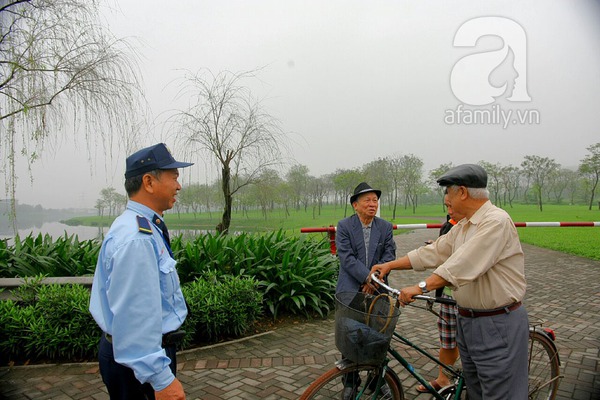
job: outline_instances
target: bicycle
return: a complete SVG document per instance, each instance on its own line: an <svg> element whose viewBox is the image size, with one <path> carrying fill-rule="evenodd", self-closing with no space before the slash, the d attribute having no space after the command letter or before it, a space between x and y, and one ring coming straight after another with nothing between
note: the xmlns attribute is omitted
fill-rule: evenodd
<svg viewBox="0 0 600 400"><path fill-rule="evenodd" d="M468 398L464 378L460 369L442 363L434 356L395 331L395 322L393 322L392 331L383 357L375 355L367 362L361 362L361 355L354 355L360 359L356 362L345 359L336 362L336 366L317 378L303 393L299 400L322 399L339 399L343 389L343 379L352 375L357 383L354 395L354 399L401 400L405 399L402 383L396 372L388 365L394 359L421 384L427 388L432 398L440 400L463 400ZM560 378L559 371L560 362L554 340L554 334L550 329L530 325L529 358L529 399L542 399L553 400L557 392ZM392 340L416 351L444 369L452 384L443 388L436 392L418 370L391 345ZM426 301L426 310L438 315L432 308L434 303L455 304L455 300L419 295L415 299ZM369 317L377 320L382 324L394 321L391 313L382 312L372 313L373 307L370 307L366 322L369 326ZM336 294L336 346L340 347L338 336L339 310L348 307L348 301L345 305ZM397 298L400 292L372 276L373 280ZM352 293L352 295L368 299L369 295ZM345 355L348 350L347 346L341 352ZM381 296L370 298L371 303ZM398 306L397 299L394 307Z"/></svg>
<svg viewBox="0 0 600 400"><path fill-rule="evenodd" d="M562 375L560 373L560 358L555 343L555 334L553 330L541 326L541 321L537 321L529 326L528 363L528 371L529 399L537 399L554 400L556 396Z"/></svg>

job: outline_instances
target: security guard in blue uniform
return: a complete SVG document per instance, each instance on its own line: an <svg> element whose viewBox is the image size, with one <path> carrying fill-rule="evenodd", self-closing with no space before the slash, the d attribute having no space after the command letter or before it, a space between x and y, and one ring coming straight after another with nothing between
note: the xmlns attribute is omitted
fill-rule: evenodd
<svg viewBox="0 0 600 400"><path fill-rule="evenodd" d="M176 344L182 333L179 329L186 318L187 309L181 289L167 229L162 217L164 211L172 208L181 187L178 181L179 168L189 167L193 163L177 162L163 142L143 149L128 157L126 161L125 188L129 198L126 209L113 223L102 244L94 277L90 303L90 312L103 332L99 348L99 360L100 372L111 399L186 399L183 388L176 376Z"/></svg>

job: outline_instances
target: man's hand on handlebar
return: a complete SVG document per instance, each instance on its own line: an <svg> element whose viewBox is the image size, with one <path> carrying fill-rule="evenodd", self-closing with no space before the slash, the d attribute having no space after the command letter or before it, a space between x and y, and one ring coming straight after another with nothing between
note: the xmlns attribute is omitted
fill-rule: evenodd
<svg viewBox="0 0 600 400"><path fill-rule="evenodd" d="M384 265L386 264L377 264L372 267L369 276L373 274L377 274L376 275L379 279L383 280L385 277L390 271L391 270Z"/></svg>
<svg viewBox="0 0 600 400"><path fill-rule="evenodd" d="M403 306L404 306L411 303L415 301L416 300L412 298L416 295L420 295L422 294L422 290L417 286L411 286L401 289L400 300L400 301Z"/></svg>

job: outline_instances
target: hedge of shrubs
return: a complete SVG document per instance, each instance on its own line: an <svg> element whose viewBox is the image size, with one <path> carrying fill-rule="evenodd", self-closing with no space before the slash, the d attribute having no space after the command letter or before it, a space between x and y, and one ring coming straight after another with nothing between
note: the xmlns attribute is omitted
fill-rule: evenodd
<svg viewBox="0 0 600 400"><path fill-rule="evenodd" d="M209 234L186 240L179 236L172 239L172 247L177 259L182 288L190 309L190 314L183 327L187 333L184 344L190 346L245 335L260 316L276 317L280 314L327 315L333 305L338 268L338 261L329 254L328 242L304 236L290 237L280 231L264 235L248 234L222 236ZM40 276L65 276L64 271L82 272L86 275L92 274L100 245L99 241L78 241L76 237L67 237L52 242L47 235L15 240L15 245L9 246L6 240L0 240L0 276L21 277L37 275L17 292L18 300L0 300L0 356L3 363L13 360L39 359L56 360L77 360L95 358L99 334L97 326L88 311L89 290L79 285L39 285Z"/></svg>
<svg viewBox="0 0 600 400"><path fill-rule="evenodd" d="M60 285L56 284L46 285L40 284L41 277L27 281L25 285L20 287L16 294L17 300L0 300L0 361L4 364L14 361L21 362L32 360L70 361L92 359L96 358L98 344L101 333L88 310L90 291L81 285L73 284ZM228 276L217 279L214 274L209 274L205 277L182 286L191 312L182 327L186 332L182 348L225 338L242 336L247 333L262 311L262 295L258 290L257 281L248 278Z"/></svg>

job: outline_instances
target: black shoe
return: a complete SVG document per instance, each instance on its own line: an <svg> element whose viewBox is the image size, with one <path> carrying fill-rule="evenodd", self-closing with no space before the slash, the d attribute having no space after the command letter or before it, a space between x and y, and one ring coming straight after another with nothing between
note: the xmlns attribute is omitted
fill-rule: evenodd
<svg viewBox="0 0 600 400"><path fill-rule="evenodd" d="M357 392L357 387L349 386L345 386L343 389L341 397L342 400L352 400L356 398Z"/></svg>

